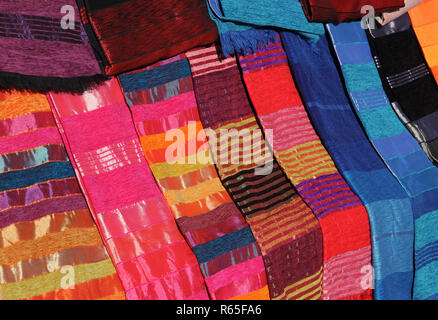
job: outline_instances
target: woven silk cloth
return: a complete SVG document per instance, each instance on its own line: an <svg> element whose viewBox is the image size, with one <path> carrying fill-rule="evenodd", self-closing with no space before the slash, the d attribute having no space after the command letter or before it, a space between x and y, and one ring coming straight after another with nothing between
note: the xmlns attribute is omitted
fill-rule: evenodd
<svg viewBox="0 0 438 320"><path fill-rule="evenodd" d="M386 93L400 119L411 132L420 144L432 162L438 166L438 86L428 67L415 34L410 25L410 17L406 14L379 30L368 34L371 49Z"/></svg>
<svg viewBox="0 0 438 320"><path fill-rule="evenodd" d="M201 268L211 299L269 299L265 268L261 252L246 221L222 185L209 152L209 145L199 118L189 63L185 57L177 56L168 60L160 62L148 68L119 76L127 103L131 110L142 147L155 178L169 205L179 227L196 256Z"/></svg>
<svg viewBox="0 0 438 320"><path fill-rule="evenodd" d="M371 232L373 243L373 262L375 269L375 298L389 300L400 299L407 300L412 298L413 272L413 245L414 241L413 234L414 230L413 217L409 196L395 178L386 168L381 159L378 159L371 149L372 160L375 164L375 178L367 186L368 193L361 193L365 196L369 193L370 197L364 198L370 216ZM369 113L371 117L374 117L373 109L385 103L385 97L383 91L374 85L373 76L378 76L365 38L365 34L359 23L345 23L338 26L329 25L328 29L335 45L335 49L344 74L347 86L353 105ZM382 131L385 127L376 123L376 131ZM362 38L355 36L356 32L362 34Z"/></svg>
<svg viewBox="0 0 438 320"><path fill-rule="evenodd" d="M52 108L81 184L86 196L94 218L122 281L128 299L208 299L204 281L196 259L177 227L166 201L155 182L143 154L129 110L124 101L124 97L116 79L112 79L93 90L86 92L82 95L50 94Z"/></svg>
<svg viewBox="0 0 438 320"><path fill-rule="evenodd" d="M271 299L320 299L322 292L322 233L317 219L296 192L268 149L247 97L235 58L229 58L219 62L216 48L212 46L204 49L195 49L186 53L190 63L194 81L194 87L201 121L206 131L220 179L248 222L262 252L265 264Z"/></svg>
<svg viewBox="0 0 438 320"><path fill-rule="evenodd" d="M437 265L438 231L436 227L438 220L438 204L436 200L438 196L438 169L432 165L416 141L398 118L386 96L368 44L366 34L357 22L334 27L330 25L329 29L341 64L345 82L355 111L373 145L390 170L407 192L411 199L414 220L415 238L415 271L413 297L417 299L438 298L437 291L438 286L437 275ZM351 52L356 52L352 61Z"/></svg>
<svg viewBox="0 0 438 320"><path fill-rule="evenodd" d="M423 51L424 55L437 83L438 83L438 14L437 16L438 8L438 0L423 0L423 2L409 11L409 15L411 19L412 25Z"/></svg>
<svg viewBox="0 0 438 320"><path fill-rule="evenodd" d="M391 207L384 211L379 210L376 201L385 200L384 194L374 192L374 184L380 184L384 176L384 168L359 126L351 111L348 99L344 93L342 83L331 55L329 49L326 37L322 36L317 43L312 43L303 39L292 33L282 31L281 38L297 88L301 95L304 105L317 133L333 160L339 171L352 189L372 213L374 205L379 213L388 215L385 220L391 221L392 215ZM370 299L372 293L369 289L373 287L369 282L369 267L371 263L371 248L370 235L371 230L361 211L356 211L357 218L352 220L356 222L356 238L350 241L356 241L355 248L361 248L361 253L367 256L363 258L362 266L355 264L356 272L363 275L361 279L356 279L363 290L361 299ZM372 220L372 225L376 225L373 220L377 213L373 213L367 218ZM379 266L382 258L377 257L375 266Z"/></svg>
<svg viewBox="0 0 438 320"><path fill-rule="evenodd" d="M219 32L222 52L226 57L232 54L236 51L240 53L246 53L250 50L253 50L271 42L276 42L277 36L275 30L265 29L259 27L276 27L295 31L308 38L317 39L317 36L324 33L324 29L320 24L310 23L307 21L299 0L271 0L267 1L263 0L207 0L209 5L210 15L213 20L217 25Z"/></svg>
<svg viewBox="0 0 438 320"><path fill-rule="evenodd" d="M13 92L6 94L0 94L0 297L4 300L29 299L41 300L66 299L70 300L99 299L124 299L125 295L120 279L101 239L77 180L62 141L45 95Z"/></svg>
<svg viewBox="0 0 438 320"><path fill-rule="evenodd" d="M79 11L74 0L46 0L36 5L35 1L27 0L1 1L0 6L0 89L23 89L38 92L58 91L75 92L81 92L88 88L94 83L104 79L101 69L91 47L83 26L80 21ZM67 9L66 13L62 13L63 9ZM66 27L63 23L68 23Z"/></svg>
<svg viewBox="0 0 438 320"><path fill-rule="evenodd" d="M309 21L318 22L342 22L350 20L359 20L368 12L361 9L366 6L370 6L374 8L374 14L394 11L404 6L405 4L405 0L347 0L349 1L341 0L300 0L302 4L305 14Z"/></svg>
<svg viewBox="0 0 438 320"><path fill-rule="evenodd" d="M77 0L78 4L81 9L83 23L95 48L104 61L106 74L114 75L154 63L159 60L172 57L197 46L214 42L217 38L217 29L209 17L205 0L180 0L176 1L170 0L153 1L141 0Z"/></svg>
<svg viewBox="0 0 438 320"><path fill-rule="evenodd" d="M264 130L272 130L274 154L280 165L296 188L299 194L313 211L320 222L323 236L324 261L323 278L323 299L361 299L365 290L361 284L367 264L371 270L369 247L368 214L360 199L355 195L341 175L314 130L295 86L281 42L279 42L248 56L240 56L239 61L243 74L244 82L258 117ZM380 242L373 243L374 256L381 256L384 252ZM372 220L372 231L378 231L376 224L384 222ZM374 261L375 269L381 270L382 261ZM368 206L373 212L380 208L377 203L375 208ZM388 261L387 269L391 268L391 261ZM372 237L378 239L380 234ZM380 280L376 285L381 286Z"/></svg>

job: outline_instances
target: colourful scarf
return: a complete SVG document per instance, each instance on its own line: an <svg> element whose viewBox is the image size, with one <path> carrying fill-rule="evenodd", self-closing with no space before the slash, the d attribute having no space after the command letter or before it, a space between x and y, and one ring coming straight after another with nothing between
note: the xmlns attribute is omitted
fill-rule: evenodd
<svg viewBox="0 0 438 320"><path fill-rule="evenodd" d="M105 1L85 0L77 0L78 4L81 9L82 19L89 37L93 43L95 48L104 61L106 74L113 75L148 65L165 58L169 58L197 46L214 42L217 38L217 30L208 15L205 0L164 0L155 2L140 0L109 0Z"/></svg>
<svg viewBox="0 0 438 320"><path fill-rule="evenodd" d="M384 92L380 78L372 57L366 35L358 22L336 26L329 26L353 106L369 138L387 165L411 198L415 230L415 273L413 294L415 299L438 298L437 290L438 286L437 260L438 256L438 231L436 227L438 219L438 169L431 164L418 144L398 118L391 106ZM404 264L400 271L408 271L408 264ZM393 219L399 222L401 226L403 221ZM363 157L363 150L359 152ZM403 250L398 252L403 255Z"/></svg>
<svg viewBox="0 0 438 320"><path fill-rule="evenodd" d="M102 236L115 264L129 299L208 299L202 275L195 256L180 233L164 198L155 182L145 159L127 106L117 80L112 79L93 91L88 91L79 96L63 94L50 94L52 108L70 155L74 162L74 167Z"/></svg>
<svg viewBox="0 0 438 320"><path fill-rule="evenodd" d="M316 22L339 22L355 20L360 20L367 12L361 8L374 8L374 14L394 11L404 6L405 4L405 0L300 0L302 4L305 13L309 21Z"/></svg>
<svg viewBox="0 0 438 320"><path fill-rule="evenodd" d="M391 259L395 252L385 252L385 245L379 238L388 234L381 234L382 214L385 210L388 217L393 213L390 209L398 211L399 206L392 206L390 201L380 201L376 199L371 203L364 202L367 206L367 210L342 177L314 130L295 86L288 64L287 57L280 43L276 43L251 55L238 57L248 92L264 130L273 130L273 151L280 165L305 201L319 219L323 236L324 261L323 282L323 298L332 300L345 298L352 299L359 299L363 297L370 297L370 293L360 285L364 276L363 272L369 262L369 224L367 212L370 214L373 240L372 244L374 260L373 264L378 273L379 280L376 284L376 290L381 291L381 281L382 269L392 270ZM365 201L371 198L363 197Z"/></svg>
<svg viewBox="0 0 438 320"><path fill-rule="evenodd" d="M197 258L204 276L211 299L269 299L265 269L260 250L245 220L222 185L209 152L209 146L199 118L189 63L186 58L178 56L142 70L119 76L128 106L130 107L142 147L153 174L170 207L178 225Z"/></svg>
<svg viewBox="0 0 438 320"><path fill-rule="evenodd" d="M438 83L438 21L438 0L423 0L423 2L408 12L411 19L413 28L417 36L419 42L423 50L424 55L433 74L437 83Z"/></svg>
<svg viewBox="0 0 438 320"><path fill-rule="evenodd" d="M81 92L88 88L94 83L105 79L80 20L79 11L74 0L47 0L36 6L35 1L26 0L18 1L0 1L0 90L18 89L36 92L60 91L71 92ZM61 13L63 8L70 8L65 14ZM72 20L67 14L72 15Z"/></svg>
<svg viewBox="0 0 438 320"><path fill-rule="evenodd" d="M2 300L19 299L53 300L68 299L124 299L125 295L119 277L100 237L76 178L45 96L14 92L10 94L0 94L0 296Z"/></svg>
<svg viewBox="0 0 438 320"><path fill-rule="evenodd" d="M322 292L322 236L319 224L312 212L297 194L266 146L262 133L247 98L235 59L231 58L219 61L216 48L212 46L205 49L196 49L186 53L190 63L194 81L194 86L201 122L208 132L208 138L216 163L220 179L245 217L261 249L265 263L271 299L320 299Z"/></svg>
<svg viewBox="0 0 438 320"><path fill-rule="evenodd" d="M429 70L414 32L410 25L409 15L404 15L391 23L368 34L369 41L384 88L389 99L400 119L411 132L420 144L432 162L438 165L438 86Z"/></svg>
<svg viewBox="0 0 438 320"><path fill-rule="evenodd" d="M308 23L298 0L230 0L206 0L209 4L210 16L217 25L220 37L222 52L225 56L231 55L236 51L243 54L261 47L269 43L277 41L277 35L274 30L264 29L260 29L260 27L277 27L295 31L304 36L313 39L317 39L317 36L324 33L324 28L319 24Z"/></svg>

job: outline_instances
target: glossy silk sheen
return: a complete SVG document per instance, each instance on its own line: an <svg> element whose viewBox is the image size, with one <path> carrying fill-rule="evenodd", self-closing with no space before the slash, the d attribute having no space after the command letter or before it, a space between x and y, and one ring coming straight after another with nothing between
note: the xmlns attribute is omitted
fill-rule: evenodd
<svg viewBox="0 0 438 320"><path fill-rule="evenodd" d="M13 92L0 94L0 264L0 294L3 299L69 300L108 299L124 299L125 295L121 282L103 244L80 188L58 130L48 102L44 95Z"/></svg>
<svg viewBox="0 0 438 320"><path fill-rule="evenodd" d="M177 227L167 204L156 184L142 152L130 113L116 79L111 79L96 89L79 96L56 94L50 94L52 109L57 118L59 127L68 146L68 150L94 218L97 222L102 237L110 253L122 281L128 299L208 299L203 279L196 259Z"/></svg>

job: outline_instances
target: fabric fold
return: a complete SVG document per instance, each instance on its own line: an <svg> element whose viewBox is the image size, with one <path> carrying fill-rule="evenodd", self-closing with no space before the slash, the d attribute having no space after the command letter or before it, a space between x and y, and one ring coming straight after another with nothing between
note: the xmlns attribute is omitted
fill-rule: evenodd
<svg viewBox="0 0 438 320"><path fill-rule="evenodd" d="M269 295L264 264L260 250L244 218L227 193L218 176L211 157L207 140L198 114L189 62L184 56L177 56L149 67L118 76L124 95L132 114L144 153L154 176L169 205L179 227L198 260L211 298L216 300L235 299L260 299L269 300Z"/></svg>
<svg viewBox="0 0 438 320"><path fill-rule="evenodd" d="M314 130L293 80L282 44L279 42L248 56L239 56L239 63L242 69L244 82L264 131L272 130L274 155L298 192L316 215L322 227L324 256L323 298L334 299L339 297L338 287L349 286L361 292L355 281L354 269L346 268L339 270L343 266L352 266L359 258L349 253L361 249L352 247L357 237L358 230L366 230L368 215L371 230L372 264L374 271L374 298L380 300L411 299L413 249L413 224L409 198L397 181L382 164L377 168L373 168L373 175L379 175L381 184L351 188L340 174L326 149ZM343 294L353 296L353 289L348 289ZM400 273L400 268L410 270L405 273ZM399 226L391 222L391 220L398 221ZM357 219L356 224L349 223ZM360 219L362 226L358 228ZM366 267L360 271L368 271Z"/></svg>
<svg viewBox="0 0 438 320"><path fill-rule="evenodd" d="M189 60L194 81L194 89L198 105L199 116L206 133L210 148L222 183L246 219L261 250L264 260L271 299L278 300L320 299L322 292L322 237L320 225L310 209L299 196L273 157L251 108L246 94L235 58L230 58L220 61L215 46L202 49L196 49L185 53Z"/></svg>
<svg viewBox="0 0 438 320"><path fill-rule="evenodd" d="M2 300L66 300L125 299L125 294L120 279L103 243L80 188L45 95L13 92L6 94L0 94L0 182L0 296Z"/></svg>
<svg viewBox="0 0 438 320"><path fill-rule="evenodd" d="M48 96L59 127L83 191L86 195L88 204L122 281L128 299L146 299L150 300L163 299L209 299L198 262L177 227L169 208L154 179L145 158L128 108L125 103L123 94L116 79L111 79L96 89L88 91L81 95L74 95L50 93Z"/></svg>
<svg viewBox="0 0 438 320"><path fill-rule="evenodd" d="M438 237L436 226L438 219L437 202L438 170L428 159L419 145L400 120L391 105L386 95L372 55L365 31L361 28L359 23L350 23L337 26L328 25L340 63L344 79L354 110L367 134L375 149L410 197L414 220L415 239L414 246L415 251L413 299L437 299L438 282L437 277L437 258L436 245ZM354 60L345 52L356 52Z"/></svg>

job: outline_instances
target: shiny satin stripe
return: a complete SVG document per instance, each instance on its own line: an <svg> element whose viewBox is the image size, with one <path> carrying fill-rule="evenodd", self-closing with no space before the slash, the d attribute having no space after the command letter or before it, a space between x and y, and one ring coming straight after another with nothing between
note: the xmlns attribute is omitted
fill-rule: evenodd
<svg viewBox="0 0 438 320"><path fill-rule="evenodd" d="M24 92L20 92L20 94L17 94L14 92L7 93L3 91L0 95L0 110L2 110L0 116L0 120L6 120L11 119L30 114L41 112L50 112L50 108L47 103L46 95L38 94L33 94Z"/></svg>
<svg viewBox="0 0 438 320"><path fill-rule="evenodd" d="M264 287L244 295L239 296L229 299L232 300L248 300L253 301L262 300L266 300L266 296L269 296L269 290L267 285Z"/></svg>
<svg viewBox="0 0 438 320"><path fill-rule="evenodd" d="M17 282L59 270L65 266L73 266L82 264L95 263L109 258L103 245L92 247L79 247L67 249L42 257L19 262L12 266L2 266L0 269L0 285L7 283Z"/></svg>
<svg viewBox="0 0 438 320"><path fill-rule="evenodd" d="M209 195L214 193L223 191L223 187L218 177L214 179L205 181L200 183L186 188L181 190L171 190L164 192L164 195L168 201L169 205L172 206L179 203L190 203L198 201Z"/></svg>
<svg viewBox="0 0 438 320"><path fill-rule="evenodd" d="M0 264L11 266L21 261L38 258L44 255L50 254L73 247L88 246L97 246L101 244L101 240L96 230L95 226L87 228L70 228L60 232L50 233L40 238L21 241L11 246L1 249L0 254ZM40 248L45 248L43 253Z"/></svg>
<svg viewBox="0 0 438 320"><path fill-rule="evenodd" d="M0 292L4 300L11 300L20 299L40 295L44 293L54 291L60 289L63 277L67 275L59 270L57 271L33 278L27 279L19 282L4 284L0 286ZM73 266L75 283L79 284L102 277L108 276L114 274L114 267L109 258L100 262Z"/></svg>
<svg viewBox="0 0 438 320"><path fill-rule="evenodd" d="M51 198L82 193L75 177L70 178L47 181L19 189L9 190L0 193L0 212L14 208L33 204L38 201Z"/></svg>
<svg viewBox="0 0 438 320"><path fill-rule="evenodd" d="M171 177L163 178L157 181L159 185L162 189L171 190L179 190L185 188L186 186L190 186L195 185L203 181L217 177L217 173L214 166L208 166L195 171L186 173L181 175L177 177Z"/></svg>
<svg viewBox="0 0 438 320"><path fill-rule="evenodd" d="M27 298L26 300L58 300L62 299L71 300L82 300L86 299L93 300L126 300L125 294L121 286L118 275L115 273L104 277L95 279L75 285L75 290L70 290L60 289Z"/></svg>
<svg viewBox="0 0 438 320"><path fill-rule="evenodd" d="M189 121L194 121L198 116L198 112L196 107L192 107L166 116L165 118L159 119L149 119L149 116L147 119L136 122L136 128L138 131L140 136L146 136L147 133L152 134L159 134L165 132L183 127L187 125ZM143 115L144 113L139 114Z"/></svg>
<svg viewBox="0 0 438 320"><path fill-rule="evenodd" d="M52 213L60 212L64 212L85 209L87 208L87 204L82 194L80 195L73 195L52 199L46 199L24 207L20 207L12 208L0 214L0 228L3 228L14 223L22 221L27 221L40 218Z"/></svg>
<svg viewBox="0 0 438 320"><path fill-rule="evenodd" d="M0 137L16 135L27 132L36 130L42 128L52 127L56 126L52 113L48 111L49 112L37 112L21 116L11 119L0 120Z"/></svg>
<svg viewBox="0 0 438 320"><path fill-rule="evenodd" d="M135 163L139 164L143 162L144 158L141 152L141 147L137 139L130 141L106 146L100 149L89 152L74 155L75 160L82 175L89 176L107 173L112 171Z"/></svg>
<svg viewBox="0 0 438 320"><path fill-rule="evenodd" d="M89 213L88 209L79 210L66 212L61 212L50 214L38 219L27 221L18 222L8 226L0 230L0 249L12 246L23 241L31 241L45 236L50 233L55 233L62 232L70 228L87 228L96 227Z"/></svg>
<svg viewBox="0 0 438 320"><path fill-rule="evenodd" d="M57 127L51 127L49 128L42 128L35 131L27 132L20 134L20 135L4 137L0 138L0 154L6 154L35 149L45 145L56 144L60 144L62 143Z"/></svg>
<svg viewBox="0 0 438 320"><path fill-rule="evenodd" d="M27 169L50 162L59 161L69 161L68 157L64 147L62 144L51 144L49 145L42 146L35 149L18 152L9 153L0 155L0 173L12 171L17 170L22 170Z"/></svg>

